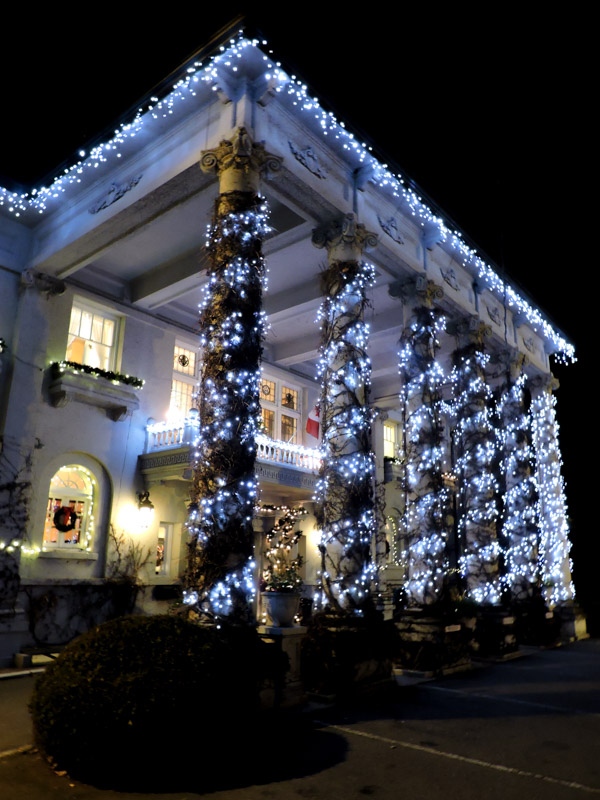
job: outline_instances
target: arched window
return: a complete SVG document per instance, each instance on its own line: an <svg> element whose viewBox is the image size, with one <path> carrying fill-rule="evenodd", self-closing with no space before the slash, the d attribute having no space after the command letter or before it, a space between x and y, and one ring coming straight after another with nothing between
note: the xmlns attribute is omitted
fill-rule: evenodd
<svg viewBox="0 0 600 800"><path fill-rule="evenodd" d="M85 467L75 464L70 464L59 469L51 479L47 506L43 540L43 548L74 548L86 550L90 547L93 535L94 519L93 511L95 480L92 474Z"/></svg>

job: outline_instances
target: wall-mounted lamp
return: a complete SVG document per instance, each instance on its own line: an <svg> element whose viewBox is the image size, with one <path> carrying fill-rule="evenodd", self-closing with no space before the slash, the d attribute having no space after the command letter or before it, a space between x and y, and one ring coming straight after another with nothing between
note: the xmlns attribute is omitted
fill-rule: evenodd
<svg viewBox="0 0 600 800"><path fill-rule="evenodd" d="M139 514L139 519L140 527L145 530L150 524L154 510L154 506L149 497L149 491L137 493Z"/></svg>

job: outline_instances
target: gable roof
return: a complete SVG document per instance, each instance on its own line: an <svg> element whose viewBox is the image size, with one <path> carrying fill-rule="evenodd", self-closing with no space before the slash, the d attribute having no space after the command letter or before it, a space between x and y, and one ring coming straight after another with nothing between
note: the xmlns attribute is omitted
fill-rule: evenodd
<svg viewBox="0 0 600 800"><path fill-rule="evenodd" d="M74 192L78 192L122 156L132 154L137 141L175 124L190 106L192 98L202 92L219 92L219 81L235 81L238 64L243 60L248 76L263 84L258 90L278 94L280 101L287 101L291 113L299 114L305 127L316 137L327 137L330 147L333 141L349 164L358 184L370 182L417 220L425 237L452 250L460 262L467 266L476 280L525 316L534 328L547 342L548 350L567 361L574 360L574 348L525 293L472 245L467 237L409 178L378 158L370 147L331 112L325 109L304 83L293 74L284 70L249 22L241 16L218 32L173 73L146 95L134 110L128 111L107 137L97 140L88 151L63 169L48 185L21 192L11 192L0 188L0 208L27 224L34 225Z"/></svg>

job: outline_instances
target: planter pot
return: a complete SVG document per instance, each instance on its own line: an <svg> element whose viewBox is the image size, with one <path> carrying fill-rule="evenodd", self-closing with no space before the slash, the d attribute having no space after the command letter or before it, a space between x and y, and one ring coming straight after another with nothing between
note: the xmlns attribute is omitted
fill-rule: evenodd
<svg viewBox="0 0 600 800"><path fill-rule="evenodd" d="M298 611L300 599L300 595L293 592L262 592L261 595L264 608L268 618L269 624L276 627L292 627L294 624L294 619Z"/></svg>

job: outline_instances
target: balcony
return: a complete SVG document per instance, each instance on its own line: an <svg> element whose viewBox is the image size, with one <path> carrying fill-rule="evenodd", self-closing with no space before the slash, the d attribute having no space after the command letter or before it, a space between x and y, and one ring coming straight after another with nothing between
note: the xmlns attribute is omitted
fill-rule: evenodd
<svg viewBox="0 0 600 800"><path fill-rule="evenodd" d="M148 481L169 480L190 480L192 476L192 449L199 432L199 422L197 413L193 413L180 423L152 422L148 423L145 451L139 458L142 473ZM320 450L305 447L301 445L274 440L260 433L256 438L257 451L255 472L257 480L302 490L314 491L321 460Z"/></svg>
<svg viewBox="0 0 600 800"><path fill-rule="evenodd" d="M56 362L50 365L48 372L48 395L51 405L57 408L63 407L70 402L78 402L104 409L108 417L114 421L122 421L132 414L139 406L137 391L142 382L137 379L97 370L71 362ZM128 384L119 379L129 379Z"/></svg>

